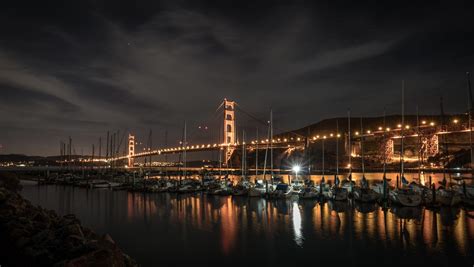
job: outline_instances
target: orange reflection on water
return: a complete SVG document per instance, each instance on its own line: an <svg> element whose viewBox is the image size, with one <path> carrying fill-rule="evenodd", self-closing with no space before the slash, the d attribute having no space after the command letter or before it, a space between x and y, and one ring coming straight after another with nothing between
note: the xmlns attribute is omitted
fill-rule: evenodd
<svg viewBox="0 0 474 267"><path fill-rule="evenodd" d="M156 203L150 199L149 195L130 193L127 196L127 217L129 221L139 218L149 217L155 214L157 211Z"/></svg>
<svg viewBox="0 0 474 267"><path fill-rule="evenodd" d="M227 200L221 208L220 210L221 224L221 238L222 250L226 255L231 251L235 244L235 240L237 232L237 221L235 209L236 207L233 206L231 198L227 196Z"/></svg>
<svg viewBox="0 0 474 267"><path fill-rule="evenodd" d="M363 205L351 202L327 203L320 204L315 201L302 201L251 199L228 197L214 197L197 194L188 196L164 194L159 197L152 194L137 194L129 193L127 197L127 220L158 218L158 222L165 219L173 225L177 226L184 239L189 230L210 232L218 230L221 250L225 255L229 255L249 232L256 237L273 240L276 233L291 235L296 245L303 246L311 239L343 239L366 240L379 243L386 248L395 246L407 249L420 246L433 253L447 249L447 244L453 244L463 255L469 255L471 241L474 237L474 218L472 213L459 208L443 208L433 211L422 208L393 207L384 209L377 205Z"/></svg>

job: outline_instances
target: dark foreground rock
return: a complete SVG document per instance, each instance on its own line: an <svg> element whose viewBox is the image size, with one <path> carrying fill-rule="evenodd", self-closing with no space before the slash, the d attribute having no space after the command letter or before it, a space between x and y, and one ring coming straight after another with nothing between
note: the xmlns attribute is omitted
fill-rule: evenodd
<svg viewBox="0 0 474 267"><path fill-rule="evenodd" d="M131 266L137 265L128 255L124 254L109 235L100 236L89 229L82 226L79 220L73 215L59 216L53 211L34 206L20 195L17 190L22 189L17 180L4 174L0 174L0 266Z"/></svg>

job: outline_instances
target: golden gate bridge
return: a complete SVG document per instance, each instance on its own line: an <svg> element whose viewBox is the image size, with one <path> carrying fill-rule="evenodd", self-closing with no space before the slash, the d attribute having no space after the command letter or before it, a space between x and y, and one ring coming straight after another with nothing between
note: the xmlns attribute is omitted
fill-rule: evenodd
<svg viewBox="0 0 474 267"><path fill-rule="evenodd" d="M223 165L227 164L236 150L241 147L246 150L255 151L269 149L305 149L309 145L324 140L336 140L344 137L344 150L346 154L356 155L360 148L361 141L373 138L379 140L381 157L393 158L395 153L395 140L403 138L418 138L420 145L420 156L426 158L437 155L440 150L439 136L455 133L471 133L470 123L462 123L458 118L444 124L439 124L433 121L423 120L419 121L417 125L399 124L389 127L382 123L374 130L368 129L363 132L357 131L352 132L347 131L343 132L336 131L304 136L291 131L286 134L274 135L269 133L265 138L251 140L247 142L243 140L239 141L237 137L235 112L237 104L235 101L224 99L219 107L223 107L223 119L221 133L221 141L212 143L193 143L185 139L177 146L172 146L153 149L149 147L143 151L137 152L135 148L137 141L133 133L128 134L128 150L124 155L108 157L106 161L110 163L120 161L127 161L129 167L133 167L135 159L161 155L209 151L217 151L224 154Z"/></svg>

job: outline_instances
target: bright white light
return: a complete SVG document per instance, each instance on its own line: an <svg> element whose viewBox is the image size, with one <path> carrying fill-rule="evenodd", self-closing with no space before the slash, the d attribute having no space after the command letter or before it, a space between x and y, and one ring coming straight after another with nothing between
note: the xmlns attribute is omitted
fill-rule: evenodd
<svg viewBox="0 0 474 267"><path fill-rule="evenodd" d="M292 170L296 173L298 173L301 169L302 168L298 165L296 165L292 167Z"/></svg>

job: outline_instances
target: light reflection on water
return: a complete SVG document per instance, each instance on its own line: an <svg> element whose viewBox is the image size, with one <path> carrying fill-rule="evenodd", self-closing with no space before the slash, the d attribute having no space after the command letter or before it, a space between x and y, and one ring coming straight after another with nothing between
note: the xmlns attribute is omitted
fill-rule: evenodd
<svg viewBox="0 0 474 267"><path fill-rule="evenodd" d="M220 266L222 262L245 263L251 260L256 263L269 264L297 263L312 259L323 262L330 262L336 258L342 263L355 264L383 262L387 265L395 265L408 260L413 263L443 265L454 262L472 264L473 257L472 252L474 237L474 212L458 208L442 208L436 212L421 208L393 208L383 209L378 205L347 202L329 202L321 204L314 201L269 201L257 198L208 196L199 194L186 195L129 193L121 191L97 190L58 186L43 186L25 185L22 194L36 204L55 210L61 214L74 213L88 226L100 233L110 233L122 248L144 266L167 264L181 265L195 263Z"/></svg>

